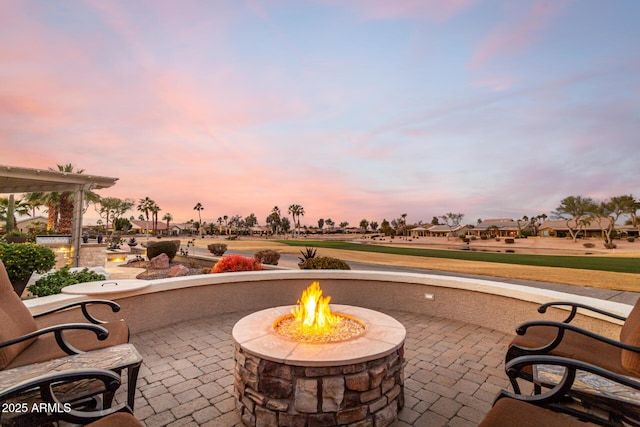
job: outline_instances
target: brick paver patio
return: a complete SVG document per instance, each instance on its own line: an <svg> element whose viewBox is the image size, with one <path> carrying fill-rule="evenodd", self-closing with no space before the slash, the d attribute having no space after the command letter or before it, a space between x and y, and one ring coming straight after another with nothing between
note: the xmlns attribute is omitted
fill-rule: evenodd
<svg viewBox="0 0 640 427"><path fill-rule="evenodd" d="M463 322L397 311L386 311L407 327L405 382L405 407L400 413L396 426L474 426L484 417L499 390L509 385L503 368L504 352L510 338L502 333ZM235 322L248 313L232 313L180 323L163 328L134 335L130 340L138 348L144 359L138 384L135 415L148 426L218 426L227 427L241 425L233 394L233 346L231 331Z"/></svg>

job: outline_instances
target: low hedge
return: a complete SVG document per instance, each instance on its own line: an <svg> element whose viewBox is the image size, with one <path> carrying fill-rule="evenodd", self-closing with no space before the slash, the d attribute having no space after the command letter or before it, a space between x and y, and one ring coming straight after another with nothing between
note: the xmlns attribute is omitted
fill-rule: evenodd
<svg viewBox="0 0 640 427"><path fill-rule="evenodd" d="M267 249L265 250L261 250L255 253L255 258L259 260L263 264L274 265L278 264L280 258L280 254L273 250Z"/></svg>
<svg viewBox="0 0 640 427"><path fill-rule="evenodd" d="M307 260L300 264L300 269L319 269L342 270L350 270L350 266L344 261L336 258L330 257L314 257Z"/></svg>
<svg viewBox="0 0 640 427"><path fill-rule="evenodd" d="M152 259L163 253L164 253L168 256L170 261L173 260L176 255L179 245L177 247L175 241L160 241L158 242L154 242L148 245L147 250L147 255L148 259Z"/></svg>
<svg viewBox="0 0 640 427"><path fill-rule="evenodd" d="M34 295L40 297L51 295L60 294L63 287L75 284L104 280L107 278L102 274L96 273L86 268L79 271L70 272L70 267L66 266L37 280L35 284L31 285L28 290Z"/></svg>
<svg viewBox="0 0 640 427"><path fill-rule="evenodd" d="M219 243L215 243L214 244L210 244L206 247L213 255L217 256L221 256L225 253L227 249L227 245L225 244Z"/></svg>

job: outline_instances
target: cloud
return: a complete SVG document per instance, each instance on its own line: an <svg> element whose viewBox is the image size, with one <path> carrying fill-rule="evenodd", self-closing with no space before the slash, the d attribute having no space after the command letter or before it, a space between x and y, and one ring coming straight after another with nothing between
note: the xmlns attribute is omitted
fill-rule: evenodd
<svg viewBox="0 0 640 427"><path fill-rule="evenodd" d="M399 1L377 0L357 0L346 2L339 0L319 0L323 2L350 8L367 19L376 20L417 19L425 18L437 21L443 21L463 12L471 7L478 0L449 0L445 1L435 0L407 0Z"/></svg>
<svg viewBox="0 0 640 427"><path fill-rule="evenodd" d="M510 3L505 13L511 15L495 28L479 45L475 50L469 64L470 69L480 69L496 58L524 54L537 41L542 37L543 32L557 16L561 14L568 1L537 0L532 2L522 3ZM525 9L525 5L531 6Z"/></svg>

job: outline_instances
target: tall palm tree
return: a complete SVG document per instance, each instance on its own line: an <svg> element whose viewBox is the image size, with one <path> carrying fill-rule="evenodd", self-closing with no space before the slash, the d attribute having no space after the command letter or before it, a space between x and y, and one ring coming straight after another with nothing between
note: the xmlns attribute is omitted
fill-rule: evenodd
<svg viewBox="0 0 640 427"><path fill-rule="evenodd" d="M65 191L60 193L59 204L59 213L60 217L58 227L59 231L64 234L70 234L72 226L74 206L73 195L72 191ZM78 170L74 170L74 166L70 163L62 165L57 164L57 171L67 173L74 173L81 174L85 171L82 169ZM55 169L51 168L49 169L55 171Z"/></svg>
<svg viewBox="0 0 640 427"><path fill-rule="evenodd" d="M154 203L150 205L149 209L152 215L153 229L155 234L158 234L158 214L161 210L161 208L156 204L158 203L152 202Z"/></svg>
<svg viewBox="0 0 640 427"><path fill-rule="evenodd" d="M298 238L300 234L300 216L304 216L304 209L301 205L295 204L291 204L288 209L288 213L292 215L292 216L294 227L297 233Z"/></svg>
<svg viewBox="0 0 640 427"><path fill-rule="evenodd" d="M169 233L169 223L174 219L172 215L171 214L167 212L161 219L167 222L167 233Z"/></svg>
<svg viewBox="0 0 640 427"><path fill-rule="evenodd" d="M155 204L155 202L147 196L143 199L139 199L138 205L137 206L137 210L143 213L145 218L146 218L146 225L147 235L148 237L149 221L149 215L151 211L151 207Z"/></svg>
<svg viewBox="0 0 640 427"><path fill-rule="evenodd" d="M200 224L202 224L201 213L202 210L204 210L204 208L203 206L199 201L194 207L193 209L198 211L199 220Z"/></svg>
<svg viewBox="0 0 640 427"><path fill-rule="evenodd" d="M267 218L266 222L271 225L271 226L273 230L274 234L278 235L281 224L281 214L280 209L276 206L275 206Z"/></svg>

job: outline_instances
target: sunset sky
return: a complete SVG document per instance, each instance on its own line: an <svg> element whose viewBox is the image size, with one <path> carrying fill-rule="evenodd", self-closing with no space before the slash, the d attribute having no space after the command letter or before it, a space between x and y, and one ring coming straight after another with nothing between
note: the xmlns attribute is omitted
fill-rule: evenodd
<svg viewBox="0 0 640 427"><path fill-rule="evenodd" d="M319 217L357 226L362 218L379 222L407 213L408 224L452 212L465 213L464 223L475 223L478 218L518 218L552 212L564 196L579 195L601 199L623 194L640 194L640 1L632 0L509 0L241 0L215 1L161 0L25 1L3 0L0 11L0 164L37 168L69 163L91 174L120 178L117 184L99 195L135 199L151 197L178 222L197 219L196 202L204 205L203 220L210 222L223 215L256 215L261 225L275 204L285 213L290 203L304 206L303 224L316 225Z"/></svg>

